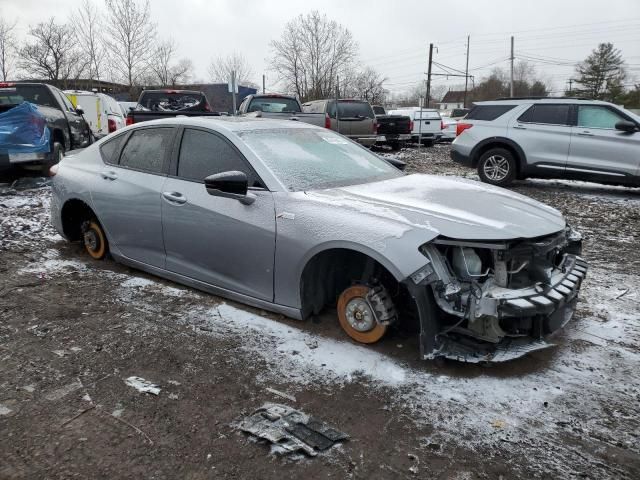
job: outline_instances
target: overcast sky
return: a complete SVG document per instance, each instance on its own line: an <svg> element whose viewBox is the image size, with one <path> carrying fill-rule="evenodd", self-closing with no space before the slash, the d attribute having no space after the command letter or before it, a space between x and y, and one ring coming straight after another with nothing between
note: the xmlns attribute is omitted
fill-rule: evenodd
<svg viewBox="0 0 640 480"><path fill-rule="evenodd" d="M622 51L631 76L640 79L640 0L616 0L605 2L601 0L455 0L451 1L387 0L258 1L254 0L152 0L151 5L153 19L157 24L160 38L173 37L179 46L179 56L191 58L195 66L197 79L208 80L207 67L212 58L237 51L245 55L254 70L256 83L261 83L262 73L267 75L267 88L276 84L277 74L269 69L270 41L280 36L287 21L298 15L317 9L350 29L359 45L361 64L372 66L388 78L387 88L392 91L407 90L424 80L429 42L437 46L434 61L464 71L466 35L471 35L469 71L479 79L496 66L507 67L510 34L515 35L515 55L535 64L538 74L560 92L574 71L573 63L582 60L600 42L609 41ZM18 20L21 35L26 35L28 26L53 16L63 22L82 0L0 0L0 16ZM445 84L450 87L460 83L460 79L434 78L434 85ZM103 1L93 0L103 8Z"/></svg>

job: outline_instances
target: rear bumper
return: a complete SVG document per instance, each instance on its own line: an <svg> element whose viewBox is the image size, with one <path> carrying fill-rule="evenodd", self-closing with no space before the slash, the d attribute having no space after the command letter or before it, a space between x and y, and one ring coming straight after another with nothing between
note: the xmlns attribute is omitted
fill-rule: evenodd
<svg viewBox="0 0 640 480"><path fill-rule="evenodd" d="M371 136L349 136L350 139L355 141L366 147L369 147L374 146L377 140L377 135L373 135Z"/></svg>
<svg viewBox="0 0 640 480"><path fill-rule="evenodd" d="M41 163L48 159L49 153L16 153L8 154L0 154L0 168L7 168L13 165L16 165L32 163Z"/></svg>
<svg viewBox="0 0 640 480"><path fill-rule="evenodd" d="M384 134L378 135L377 140L379 142L387 142L404 141L408 141L412 138L411 134L388 134Z"/></svg>
<svg viewBox="0 0 640 480"><path fill-rule="evenodd" d="M473 167L473 164L472 157L465 155L458 151L452 148L450 152L450 156L453 161L467 167Z"/></svg>

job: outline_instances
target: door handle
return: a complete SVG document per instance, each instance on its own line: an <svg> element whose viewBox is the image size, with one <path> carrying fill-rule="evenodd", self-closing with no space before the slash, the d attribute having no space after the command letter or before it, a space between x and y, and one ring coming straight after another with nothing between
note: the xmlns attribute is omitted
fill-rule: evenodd
<svg viewBox="0 0 640 480"><path fill-rule="evenodd" d="M525 126L517 125L512 127L515 129L524 130L528 129Z"/></svg>
<svg viewBox="0 0 640 480"><path fill-rule="evenodd" d="M118 177L116 173L112 171L104 171L100 174L104 180L116 180Z"/></svg>
<svg viewBox="0 0 640 480"><path fill-rule="evenodd" d="M170 202L177 204L183 204L187 202L187 198L185 196L178 192L163 192L162 194L165 199Z"/></svg>
<svg viewBox="0 0 640 480"><path fill-rule="evenodd" d="M584 131L577 134L580 136L595 136L594 134L588 131Z"/></svg>

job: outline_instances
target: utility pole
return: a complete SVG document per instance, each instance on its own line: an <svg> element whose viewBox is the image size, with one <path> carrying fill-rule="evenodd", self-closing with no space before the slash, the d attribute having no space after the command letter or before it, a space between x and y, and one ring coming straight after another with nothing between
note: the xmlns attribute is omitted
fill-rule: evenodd
<svg viewBox="0 0 640 480"><path fill-rule="evenodd" d="M236 102L236 76L235 78L236 72L232 70L231 75L231 87L232 95L233 113L234 117L237 113Z"/></svg>
<svg viewBox="0 0 640 480"><path fill-rule="evenodd" d="M267 93L265 91L265 74L263 74L262 77L262 88L263 94Z"/></svg>
<svg viewBox="0 0 640 480"><path fill-rule="evenodd" d="M336 131L340 134L340 129L339 106L339 76L337 76L336 79L335 103L336 127Z"/></svg>
<svg viewBox="0 0 640 480"><path fill-rule="evenodd" d="M513 98L514 96L514 36L511 36L511 45L510 66L510 97Z"/></svg>
<svg viewBox="0 0 640 480"><path fill-rule="evenodd" d="M572 86L573 80L571 77L569 80L569 93L572 94Z"/></svg>
<svg viewBox="0 0 640 480"><path fill-rule="evenodd" d="M468 85L468 81L469 75L468 77L469 57L469 53L470 35L468 35L467 41L466 58L465 79L465 86L463 103L463 107L466 108L467 106L467 97Z"/></svg>
<svg viewBox="0 0 640 480"><path fill-rule="evenodd" d="M433 45L432 42L429 46L428 68L427 79L427 84L425 102L426 108L429 108L430 104L430 97L431 81L432 63Z"/></svg>

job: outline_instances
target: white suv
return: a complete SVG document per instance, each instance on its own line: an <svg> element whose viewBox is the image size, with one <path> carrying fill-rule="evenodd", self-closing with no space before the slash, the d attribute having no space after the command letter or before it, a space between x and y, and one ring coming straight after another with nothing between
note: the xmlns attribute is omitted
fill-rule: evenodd
<svg viewBox="0 0 640 480"><path fill-rule="evenodd" d="M514 180L528 177L569 178L615 184L640 185L640 117L622 108L608 102L567 98L532 99L505 99L478 103L457 126L457 136L452 145L451 157L454 161L477 169L482 181L496 185L505 186Z"/></svg>

